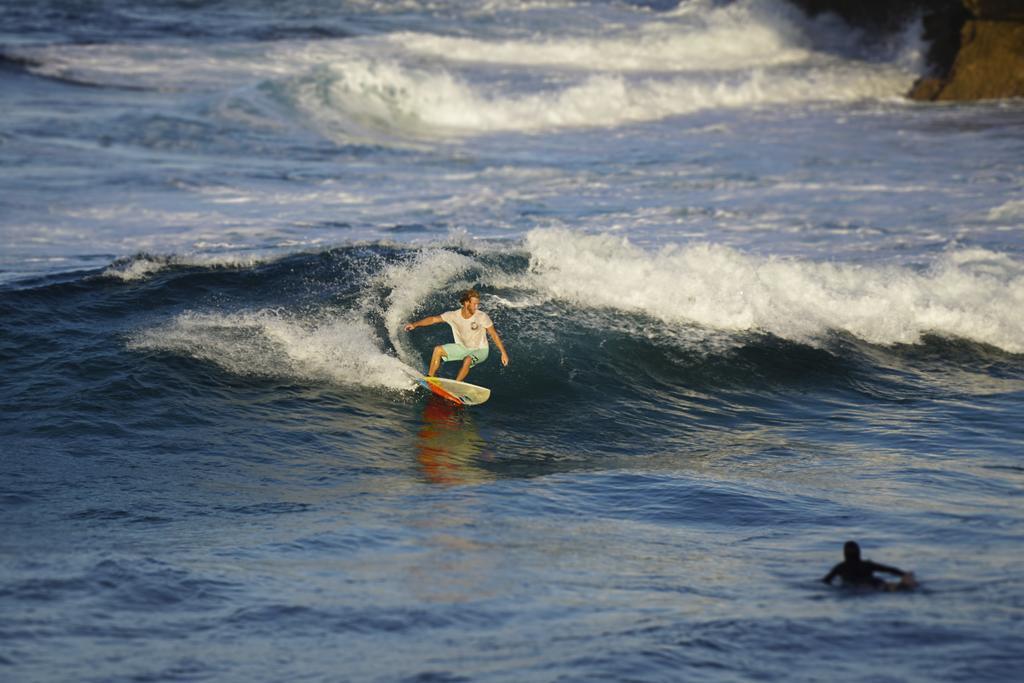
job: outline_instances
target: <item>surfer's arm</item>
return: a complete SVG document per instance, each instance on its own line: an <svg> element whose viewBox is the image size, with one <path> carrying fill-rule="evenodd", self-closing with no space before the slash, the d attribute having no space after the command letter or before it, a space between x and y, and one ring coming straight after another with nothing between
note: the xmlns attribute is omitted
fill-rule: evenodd
<svg viewBox="0 0 1024 683"><path fill-rule="evenodd" d="M831 584L832 581L838 573L843 563L839 563L833 567L831 571L824 577L823 577L822 581L827 584Z"/></svg>
<svg viewBox="0 0 1024 683"><path fill-rule="evenodd" d="M404 328L407 332L419 327L427 326L444 322L441 316L435 316L426 317L418 321L412 323L406 324Z"/></svg>
<svg viewBox="0 0 1024 683"><path fill-rule="evenodd" d="M501 354L501 361L503 366L507 366L509 362L509 357L501 339L497 332L496 328L493 325L485 329L498 348Z"/></svg>
<svg viewBox="0 0 1024 683"><path fill-rule="evenodd" d="M865 562L872 571L883 572L898 576L903 576L906 572L897 568L869 561Z"/></svg>

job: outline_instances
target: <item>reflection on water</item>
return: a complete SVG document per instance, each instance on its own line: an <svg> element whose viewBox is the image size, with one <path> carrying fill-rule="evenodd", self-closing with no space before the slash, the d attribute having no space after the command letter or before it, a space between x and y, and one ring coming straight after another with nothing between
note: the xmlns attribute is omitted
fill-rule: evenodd
<svg viewBox="0 0 1024 683"><path fill-rule="evenodd" d="M431 395L424 406L423 425L418 435L418 458L424 474L429 481L440 484L474 484L493 480L493 475L476 464L486 452L487 442L481 437L469 410L435 396Z"/></svg>

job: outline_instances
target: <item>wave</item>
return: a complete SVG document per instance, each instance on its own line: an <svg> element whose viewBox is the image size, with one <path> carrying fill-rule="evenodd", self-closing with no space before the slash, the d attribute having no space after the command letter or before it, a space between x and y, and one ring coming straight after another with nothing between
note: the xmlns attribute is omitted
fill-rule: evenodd
<svg viewBox="0 0 1024 683"><path fill-rule="evenodd" d="M684 372L689 384L727 381L785 373L806 378L820 372L839 382L848 370L836 360L852 352L848 340L883 347L935 345L938 338L961 339L1016 354L1024 353L1024 326L1018 313L1024 301L1024 264L1007 255L978 249L947 252L928 268L825 263L753 255L710 244L678 245L650 253L620 238L555 230L534 230L519 247L481 251L444 247L394 249L368 260L361 249L339 249L326 265L324 255L302 255L260 271L258 286L251 277L219 281L224 298L236 301L257 286L260 292L249 301L266 301L274 293L295 291L295 277L306 287L299 299L285 297L233 311L188 309L163 322L134 332L128 345L132 350L170 353L212 363L235 375L331 383L389 391L413 388L401 366L422 366L432 345L447 340L446 329L407 334L402 323L455 307L459 290L474 285L484 291L484 302L509 346L515 367L505 382L548 386L550 391L569 390L576 372L589 372L593 381L618 385L632 376L649 377L656 387L670 374ZM486 383L497 369L485 366L476 372Z"/></svg>
<svg viewBox="0 0 1024 683"><path fill-rule="evenodd" d="M710 7L705 3L686 3L701 5L699 14L690 6L676 11L674 20L660 20L609 31L605 36L532 36L528 39L489 40L424 33L397 33L390 36L390 41L409 51L451 61L456 61L618 72L623 71L722 71L748 67L761 67L805 61L813 56L805 27L807 21L795 8L769 3L736 2L719 8Z"/></svg>
<svg viewBox="0 0 1024 683"><path fill-rule="evenodd" d="M38 75L98 85L195 92L200 103L213 90L249 103L261 113L257 125L273 125L265 118L281 117L280 125L294 125L294 118L332 139L379 138L381 132L409 137L608 126L656 120L708 110L815 102L848 102L901 97L918 74L899 60L866 61L851 52L841 30L808 20L787 4L772 2L737 2L722 6L702 4L697 12L685 4L673 13L635 13L643 18L567 29L574 14L560 16L562 23L526 34L521 30L473 37L403 30L338 39L216 44L128 44L66 45L24 48L8 56ZM825 43L848 47L844 49L821 52L816 45ZM824 30L830 38L811 38ZM287 104L278 111L278 98Z"/></svg>
<svg viewBox="0 0 1024 683"><path fill-rule="evenodd" d="M404 32L361 46L324 43L300 55L316 67L288 86L297 108L329 133L343 135L368 127L412 135L484 133L495 131L534 131L567 127L609 126L655 120L707 110L818 102L850 102L901 97L917 75L906 49L887 61L867 61L857 57L847 29L808 20L790 6L772 2L737 2L724 7L680 8L675 18L567 35L554 32L502 39ZM843 49L820 52L810 36L823 31L834 38L817 40ZM915 35L903 39L920 51Z"/></svg>
<svg viewBox="0 0 1024 683"><path fill-rule="evenodd" d="M436 133L482 133L498 131L536 131L566 127L596 127L657 120L709 109L743 108L804 102L848 102L899 97L913 78L896 67L862 67L840 64L793 71L756 69L713 78L703 75L686 77L633 79L615 74L594 75L564 87L517 94L484 85L475 85L444 69L408 67L395 62L352 61L319 80L306 83L296 88L296 105L329 132L346 134L351 123L414 135Z"/></svg>
<svg viewBox="0 0 1024 683"><path fill-rule="evenodd" d="M1018 314L1024 301L1024 264L1007 255L979 249L947 252L927 270L826 263L753 256L720 245L669 246L653 254L631 245L627 239L604 235L590 236L562 230L533 230L525 239L535 286L548 296L580 305L638 312L670 324L688 323L723 331L761 331L789 340L813 343L834 331L842 331L870 343L886 345L919 343L925 334L961 337L1016 353L1024 352L1024 319Z"/></svg>
<svg viewBox="0 0 1024 683"><path fill-rule="evenodd" d="M128 282L146 279L162 271L175 268L232 269L250 268L280 257L262 254L229 253L209 254L169 255L164 256L143 254L117 260L102 272L102 277L113 278Z"/></svg>
<svg viewBox="0 0 1024 683"><path fill-rule="evenodd" d="M357 315L308 319L288 315L272 309L236 313L188 312L180 314L168 323L140 331L133 335L127 346L132 350L168 352L212 363L235 375L337 383L355 386L407 390L413 386L398 359L383 352L382 343L369 323Z"/></svg>
<svg viewBox="0 0 1024 683"><path fill-rule="evenodd" d="M168 352L210 362L235 375L295 379L394 390L408 390L414 387L403 369L405 365L420 365L416 352L406 346L398 332L403 323L416 317L418 308L436 295L438 283L461 287L471 286L471 280L460 280L460 276L480 265L475 259L447 248L413 251L399 261L367 266L375 260L358 253L359 248L342 248L339 263L348 262L340 279L346 289L358 285L358 295L345 299L347 310L338 311L336 306L298 306L307 312L299 313L286 306L229 312L185 311L169 322L135 332L128 345L132 350ZM276 281L299 269L312 278L308 261L304 269L291 257L288 266L275 269L265 277ZM221 266L204 260L189 265L205 268ZM181 259L169 259L165 267L184 264ZM155 262L147 258L130 263L147 264ZM330 278L340 278L332 267Z"/></svg>

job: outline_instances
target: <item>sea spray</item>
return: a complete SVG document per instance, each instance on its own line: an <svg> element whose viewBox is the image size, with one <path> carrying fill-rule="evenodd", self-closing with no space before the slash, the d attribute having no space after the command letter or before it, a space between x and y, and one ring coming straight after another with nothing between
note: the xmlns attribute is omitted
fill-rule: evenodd
<svg viewBox="0 0 1024 683"><path fill-rule="evenodd" d="M272 309L236 313L184 312L167 323L139 331L130 340L128 347L133 350L168 352L215 364L236 375L280 378L319 382L335 382L350 386L407 389L412 387L397 358L383 351L381 342L366 321L354 316L324 317L320 319L305 319Z"/></svg>
<svg viewBox="0 0 1024 683"><path fill-rule="evenodd" d="M706 244L668 246L652 253L633 246L627 238L589 235L562 230L534 230L525 237L537 288L561 299L586 307L605 307L642 313L669 323L690 323L727 331L759 331L802 342L814 341L833 331L843 331L875 344L917 343L926 332L958 337L989 344L1014 353L1024 352L1024 322L1019 314L1024 298L1024 264L1007 256L979 250L946 253L926 272L905 268L834 264L750 255L725 246Z"/></svg>

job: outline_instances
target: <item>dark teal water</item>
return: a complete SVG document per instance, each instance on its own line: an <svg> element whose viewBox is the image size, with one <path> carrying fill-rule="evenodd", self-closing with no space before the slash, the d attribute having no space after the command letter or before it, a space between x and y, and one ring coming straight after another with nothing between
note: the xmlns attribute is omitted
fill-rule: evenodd
<svg viewBox="0 0 1024 683"><path fill-rule="evenodd" d="M392 292L372 282L379 271L419 257L405 249L352 248L285 259L250 269L170 267L139 285L89 272L47 278L3 291L3 664L16 680L227 679L610 679L668 680L692 674L720 679L887 675L904 678L1005 680L1013 672L1021 592L1016 571L1020 523L1021 357L970 342L930 338L910 347L877 348L839 334L817 347L759 334L738 334L717 352L618 330L648 324L643 317L546 305L490 309L514 358L506 370L492 362L471 375L495 392L486 405L462 410L410 389L389 388L384 370L375 386L337 380L351 356L396 355L374 314L361 307L367 289L385 300ZM818 584L848 537L860 539L870 557L917 572L923 587L911 594L862 595ZM480 265L480 280L523 274L523 258L469 253ZM360 348L309 349L345 336L323 331L356 325L352 311L366 316ZM413 360L424 359L444 331L424 331L407 342ZM483 287L484 301L512 300L525 294L513 287ZM231 310L258 307L277 316L241 318ZM423 302L424 311L445 305L441 295ZM548 328L558 314L574 324Z"/></svg>

